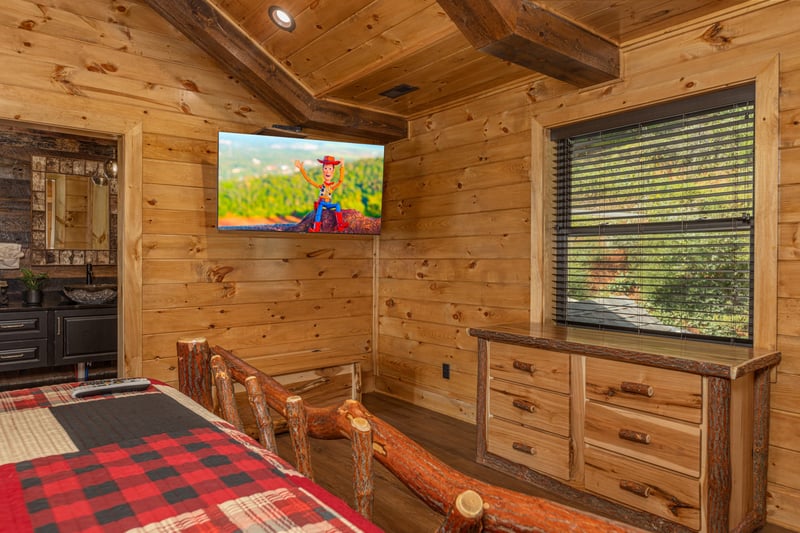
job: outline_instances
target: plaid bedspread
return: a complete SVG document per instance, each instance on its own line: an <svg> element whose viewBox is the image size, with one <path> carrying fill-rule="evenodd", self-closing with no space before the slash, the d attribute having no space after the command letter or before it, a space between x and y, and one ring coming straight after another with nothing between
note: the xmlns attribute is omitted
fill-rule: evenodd
<svg viewBox="0 0 800 533"><path fill-rule="evenodd" d="M144 392L97 396L76 400L70 397L71 384L0 393L0 531L81 532L134 531L168 533L177 531L318 532L380 531L337 498L295 471L291 466L169 386L156 383Z"/></svg>

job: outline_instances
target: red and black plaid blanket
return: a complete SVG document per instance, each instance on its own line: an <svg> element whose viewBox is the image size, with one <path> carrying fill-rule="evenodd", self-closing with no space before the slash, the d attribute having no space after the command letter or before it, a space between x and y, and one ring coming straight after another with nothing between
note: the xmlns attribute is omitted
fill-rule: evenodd
<svg viewBox="0 0 800 533"><path fill-rule="evenodd" d="M0 393L0 531L79 532L136 531L166 533L180 531L341 532L380 531L337 498L295 471L290 465L257 445L254 441L167 385L156 383L144 392L96 396L77 400L70 397L71 384Z"/></svg>

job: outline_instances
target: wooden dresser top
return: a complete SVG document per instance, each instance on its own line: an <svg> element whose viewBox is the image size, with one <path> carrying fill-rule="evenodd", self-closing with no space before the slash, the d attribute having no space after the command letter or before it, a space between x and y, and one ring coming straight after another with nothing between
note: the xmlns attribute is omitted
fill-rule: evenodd
<svg viewBox="0 0 800 533"><path fill-rule="evenodd" d="M708 376L736 379L751 372L776 365L780 362L780 352L729 344L705 342L652 335L614 332L597 329L564 327L535 324L518 323L480 328L469 328L469 334L483 339L562 352L678 370Z"/></svg>

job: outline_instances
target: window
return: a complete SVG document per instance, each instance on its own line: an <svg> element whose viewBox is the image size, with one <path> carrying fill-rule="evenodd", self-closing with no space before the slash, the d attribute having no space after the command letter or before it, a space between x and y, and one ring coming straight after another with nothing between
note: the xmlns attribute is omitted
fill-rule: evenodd
<svg viewBox="0 0 800 533"><path fill-rule="evenodd" d="M753 335L754 166L754 87L750 85L552 130L551 134L556 152L554 303L553 317L558 324L589 326L751 344Z"/></svg>

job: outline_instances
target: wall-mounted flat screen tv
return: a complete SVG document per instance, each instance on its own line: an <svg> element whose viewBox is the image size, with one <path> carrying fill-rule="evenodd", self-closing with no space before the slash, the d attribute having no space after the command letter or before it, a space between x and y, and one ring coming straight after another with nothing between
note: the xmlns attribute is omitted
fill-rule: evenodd
<svg viewBox="0 0 800 533"><path fill-rule="evenodd" d="M379 145L250 134L219 132L218 152L217 222L219 230L239 230L312 233L380 234L384 160L384 147Z"/></svg>

